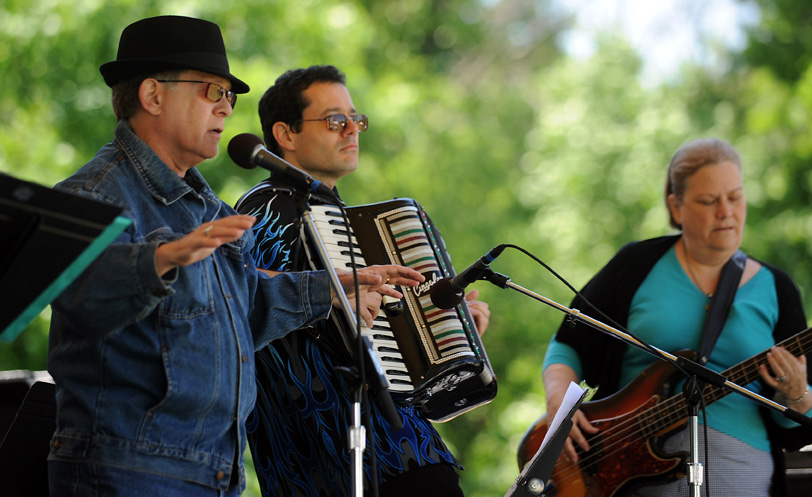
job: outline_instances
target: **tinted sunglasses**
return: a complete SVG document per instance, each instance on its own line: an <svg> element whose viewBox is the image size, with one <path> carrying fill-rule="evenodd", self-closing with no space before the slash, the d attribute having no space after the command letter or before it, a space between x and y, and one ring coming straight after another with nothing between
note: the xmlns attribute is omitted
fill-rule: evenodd
<svg viewBox="0 0 812 497"><path fill-rule="evenodd" d="M237 94L216 83L196 80L155 80L164 83L194 83L207 84L206 98L213 102L219 102L224 96L233 109L237 99Z"/></svg>
<svg viewBox="0 0 812 497"><path fill-rule="evenodd" d="M368 117L363 114L357 114L349 116L349 117L343 114L335 114L319 119L302 119L294 122L317 121L327 121L328 129L332 131L342 131L347 128L348 120L352 120L362 132L368 130Z"/></svg>

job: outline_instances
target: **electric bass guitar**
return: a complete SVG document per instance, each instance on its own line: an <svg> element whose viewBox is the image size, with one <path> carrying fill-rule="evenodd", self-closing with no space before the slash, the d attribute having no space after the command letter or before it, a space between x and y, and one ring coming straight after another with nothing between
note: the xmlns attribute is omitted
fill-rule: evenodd
<svg viewBox="0 0 812 497"><path fill-rule="evenodd" d="M560 497L620 497L641 486L657 482L672 481L685 476L688 452L666 454L661 448L664 439L685 425L688 419L688 405L683 394L670 395L682 377L671 364L659 361L646 369L625 388L604 399L582 403L581 408L586 417L601 430L593 435L585 434L591 448L587 453L576 446L579 460L575 463L566 462L560 457L554 468L550 482L551 488L545 494ZM525 433L518 447L518 460L520 469L535 456L547 431L547 421L545 413ZM766 363L767 350L728 369L721 373L729 382L744 386L759 379L758 366ZM812 351L812 328L808 328L778 344L797 357ZM726 396L729 390L707 384L703 391L704 403L708 405ZM694 351L680 351L677 355L693 358Z"/></svg>

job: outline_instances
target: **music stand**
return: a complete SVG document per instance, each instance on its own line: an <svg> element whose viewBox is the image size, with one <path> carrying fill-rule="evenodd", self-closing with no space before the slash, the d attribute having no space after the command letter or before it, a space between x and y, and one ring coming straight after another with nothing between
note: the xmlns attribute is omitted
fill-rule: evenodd
<svg viewBox="0 0 812 497"><path fill-rule="evenodd" d="M130 220L119 215L123 209L97 201L58 191L0 173L0 231L5 241L0 247L0 300L3 304L4 313L0 313L0 341L10 342L69 284L130 224Z"/></svg>
<svg viewBox="0 0 812 497"><path fill-rule="evenodd" d="M525 466L510 489L504 497L535 497L543 494L572 427L572 417L589 391L571 382L566 393L563 401L544 439L535 455Z"/></svg>

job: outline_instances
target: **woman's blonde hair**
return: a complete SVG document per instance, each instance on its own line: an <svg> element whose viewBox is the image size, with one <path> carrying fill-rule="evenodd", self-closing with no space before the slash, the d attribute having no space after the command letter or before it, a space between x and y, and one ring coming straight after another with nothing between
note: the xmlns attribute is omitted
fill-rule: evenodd
<svg viewBox="0 0 812 497"><path fill-rule="evenodd" d="M669 207L669 195L674 194L680 202L683 198L687 179L704 166L717 164L728 161L734 163L741 171L741 160L739 154L731 144L718 138L703 138L688 142L679 147L672 157L669 163L664 196L667 209L669 213L669 224L678 230L682 228L674 218Z"/></svg>

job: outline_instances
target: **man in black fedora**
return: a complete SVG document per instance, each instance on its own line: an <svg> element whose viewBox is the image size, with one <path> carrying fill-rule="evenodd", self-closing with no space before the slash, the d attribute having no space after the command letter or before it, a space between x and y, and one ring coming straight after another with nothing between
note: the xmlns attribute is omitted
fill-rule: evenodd
<svg viewBox="0 0 812 497"><path fill-rule="evenodd" d="M250 255L254 217L239 215L215 195L195 166L217 154L225 120L231 113L238 94L247 92L249 86L231 74L219 26L205 20L164 15L135 22L123 31L116 60L100 66L105 82L112 87L113 108L118 121L113 140L74 175L57 185L57 189L117 205L131 224L54 302L49 343L48 368L57 385L57 423L49 457L50 496L237 496L244 488L245 419L255 403L254 351L275 338L328 316L334 298L325 272L284 273L273 277L257 271ZM423 279L418 273L399 266L379 266L359 273L359 295L384 294L400 298L400 294L384 283L414 285ZM366 297L360 316L371 323L375 301ZM355 298L351 273L339 275L347 295Z"/></svg>

